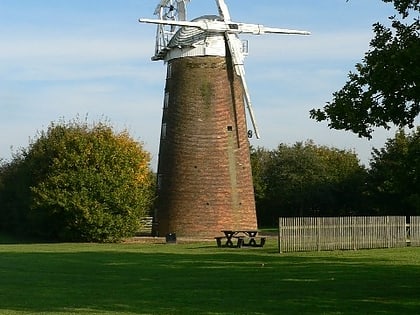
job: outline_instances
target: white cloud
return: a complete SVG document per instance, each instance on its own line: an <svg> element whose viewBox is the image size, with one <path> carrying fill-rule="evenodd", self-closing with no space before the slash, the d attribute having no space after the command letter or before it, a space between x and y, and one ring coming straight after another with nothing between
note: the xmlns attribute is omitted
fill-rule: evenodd
<svg viewBox="0 0 420 315"><path fill-rule="evenodd" d="M299 141L314 140L317 145L324 145L341 149L351 150L355 150L359 158L363 164L368 165L369 161L371 157L372 147L381 148L387 139L393 137L395 129L387 131L379 128L374 134L373 140L367 140L347 131L340 131L329 129L326 124L318 123L310 119L308 113L298 106L293 109L280 106L268 108L260 108L256 110L257 120L262 138L258 140L253 139L251 143L255 146L261 146L271 149L277 147L280 143L293 144Z"/></svg>
<svg viewBox="0 0 420 315"><path fill-rule="evenodd" d="M20 62L18 66L14 65L10 66L6 64L0 65L1 72L0 79L12 81L43 81L84 80L117 79L122 78L136 80L143 80L153 82L160 80L164 70L150 64L140 64L135 61L129 61L121 59L113 62L86 62L82 61L78 62L69 62L65 60L60 62L56 61L42 60L28 60Z"/></svg>
<svg viewBox="0 0 420 315"><path fill-rule="evenodd" d="M353 32L344 31L340 32L332 32L314 33L309 36L285 35L267 35L246 37L250 42L250 55L248 59L255 59L267 62L272 59L273 60L292 61L296 62L303 61L327 60L331 61L336 60L343 60L354 59L357 55L360 59L364 51L368 49L369 43L372 36L369 31Z"/></svg>
<svg viewBox="0 0 420 315"><path fill-rule="evenodd" d="M78 60L92 61L103 60L113 60L122 58L129 59L144 57L150 54L152 50L150 45L144 45L141 38L126 38L122 39L116 38L104 38L100 39L86 38L75 38L67 37L63 38L45 37L38 37L36 38L12 38L2 39L2 48L0 52L0 58L10 60L30 58L51 58L55 60L59 60L66 59L67 61Z"/></svg>
<svg viewBox="0 0 420 315"><path fill-rule="evenodd" d="M153 63L149 61L154 49L152 41L141 40L137 38L109 38L93 40L68 38L64 39L45 38L31 39L20 39L6 40L0 52L0 80L31 80L36 81L85 80L115 78L122 78L158 82L165 71L161 63Z"/></svg>

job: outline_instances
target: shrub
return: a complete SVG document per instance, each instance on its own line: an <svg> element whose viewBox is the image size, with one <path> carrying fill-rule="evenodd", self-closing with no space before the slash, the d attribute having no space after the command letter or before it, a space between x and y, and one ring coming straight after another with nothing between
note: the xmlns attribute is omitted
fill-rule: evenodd
<svg viewBox="0 0 420 315"><path fill-rule="evenodd" d="M17 169L21 186L20 192L15 189L2 194L15 197L15 202L7 198L9 202L7 212L23 214L19 222L14 222L16 215L9 216L9 220L14 227L23 225L27 233L49 239L64 241L98 241L105 242L116 241L134 234L139 226L139 219L148 213L153 199L153 177L149 166L150 158L140 143L133 140L126 131L114 133L110 125L102 122L92 125L76 120L69 122L52 123L47 131L39 132L37 140L31 142L28 148L21 151L8 166L10 170ZM22 204L19 200L26 200Z"/></svg>

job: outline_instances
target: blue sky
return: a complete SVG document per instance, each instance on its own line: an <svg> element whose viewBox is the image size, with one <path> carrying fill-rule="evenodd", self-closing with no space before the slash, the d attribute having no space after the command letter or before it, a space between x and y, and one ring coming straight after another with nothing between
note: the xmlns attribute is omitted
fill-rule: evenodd
<svg viewBox="0 0 420 315"><path fill-rule="evenodd" d="M36 136L37 131L46 129L52 121L88 116L89 121L97 121L105 117L119 130L127 128L132 136L142 142L153 157L152 166L155 167L158 151L165 72L164 62L152 62L150 58L154 51L155 26L136 22L139 17L153 18L153 12L159 0L36 0L0 0L0 158L7 159L20 147L27 147L30 139ZM265 35L241 37L250 41L250 53L245 62L247 79L261 136L261 140L252 140L252 145L274 148L280 143L292 144L297 141L314 140L316 144L332 146L342 149L354 149L363 163L368 164L372 147L380 148L393 133L380 130L375 132L371 141L360 139L349 132L329 130L325 123L317 123L309 118L309 109L321 107L330 100L332 93L342 87L355 63L361 60L373 35L371 25L377 21L387 22L387 17L395 13L391 4L385 4L379 0L324 0L320 1L226 0L233 20L284 28L293 28L312 31L312 36ZM214 0L191 0L188 10L189 18L217 12Z"/></svg>

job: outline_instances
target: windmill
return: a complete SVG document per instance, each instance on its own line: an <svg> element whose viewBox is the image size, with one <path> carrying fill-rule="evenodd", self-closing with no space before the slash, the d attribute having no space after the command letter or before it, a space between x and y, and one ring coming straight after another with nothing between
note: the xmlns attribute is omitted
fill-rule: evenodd
<svg viewBox="0 0 420 315"><path fill-rule="evenodd" d="M140 22L157 24L155 53L151 60L163 60L167 65L167 72L163 108L157 179L158 193L155 232L161 235L174 232L182 236L212 236L224 229L256 229L257 225L248 140L253 133L247 129L246 109L252 125L255 136L260 138L245 77L244 60L246 53L246 46L237 35L242 33L258 35L267 33L308 35L305 31L264 27L263 25L232 22L225 0L216 0L219 15L206 15L187 22L187 5L190 0L160 0L155 12L159 19L139 19Z"/></svg>

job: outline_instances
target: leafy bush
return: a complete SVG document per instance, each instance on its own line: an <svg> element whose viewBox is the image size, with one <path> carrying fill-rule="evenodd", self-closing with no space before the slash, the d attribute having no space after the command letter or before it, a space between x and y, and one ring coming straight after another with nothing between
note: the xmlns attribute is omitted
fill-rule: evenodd
<svg viewBox="0 0 420 315"><path fill-rule="evenodd" d="M141 144L131 139L127 131L114 133L110 125L102 122L89 126L86 122L76 121L52 123L46 132L40 132L37 139L15 156L12 162L2 167L3 190L0 183L0 199L3 217L9 223L3 229L11 229L20 234L23 227L27 234L63 241L99 241L103 242L116 241L134 234L138 228L140 218L148 213L153 199L153 177L149 165L150 157ZM15 180L19 185L10 182Z"/></svg>

